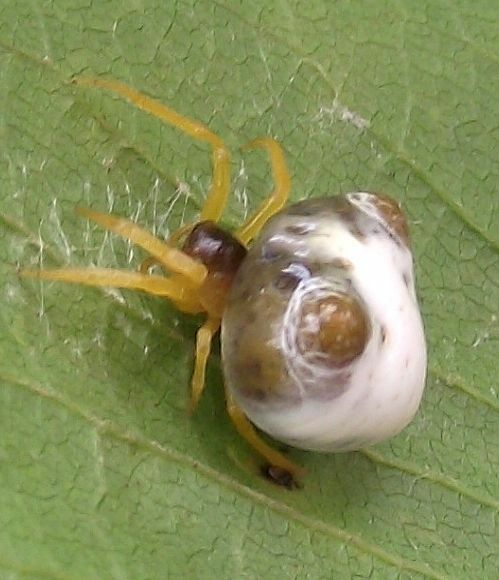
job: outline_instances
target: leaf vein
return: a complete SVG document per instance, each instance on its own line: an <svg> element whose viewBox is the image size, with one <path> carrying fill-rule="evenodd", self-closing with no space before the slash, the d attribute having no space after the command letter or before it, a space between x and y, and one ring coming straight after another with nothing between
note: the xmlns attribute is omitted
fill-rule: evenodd
<svg viewBox="0 0 499 580"><path fill-rule="evenodd" d="M143 449L159 457L176 463L199 473L236 493L243 495L259 504L312 530L320 532L341 542L348 543L361 552L369 554L383 562L399 569L420 573L428 577L440 580L448 577L426 564L412 562L389 551L376 544L364 539L359 535L347 531L323 521L307 516L294 508L254 490L209 466L187 455L156 441L145 438L136 433L125 431L111 421L102 419L68 400L59 393L38 383L21 380L11 375L2 373L0 377L12 384L26 389L57 404L86 421L102 435L106 435L128 445ZM380 455L370 452L365 454L374 460L392 467L400 469L398 463L387 460ZM435 473L430 479L436 483L449 486L450 482L444 476L438 477ZM412 469L416 474L423 474L420 470L407 464L403 464L403 470L408 471ZM456 490L466 496L467 490L456 482ZM471 499L479 502L479 498L475 493Z"/></svg>
<svg viewBox="0 0 499 580"><path fill-rule="evenodd" d="M463 485L461 481L430 470L422 470L418 465L400 460L387 457L380 453L372 449L364 449L360 452L375 463L387 467L397 469L408 474L416 476L419 479L424 479L440 485L467 498L485 506L490 507L499 512L499 501L489 496L475 492L475 491Z"/></svg>

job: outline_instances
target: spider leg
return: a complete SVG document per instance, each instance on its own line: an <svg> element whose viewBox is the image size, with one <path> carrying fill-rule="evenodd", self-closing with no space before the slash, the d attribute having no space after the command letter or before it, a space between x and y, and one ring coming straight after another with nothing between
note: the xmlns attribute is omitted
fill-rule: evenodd
<svg viewBox="0 0 499 580"><path fill-rule="evenodd" d="M179 279L171 279L155 275L147 275L136 272L131 272L107 268L66 268L43 270L21 270L19 274L25 277L79 284L97 287L105 287L124 288L144 291L150 294L170 299L181 309L188 312L199 312L204 309L197 300L195 292L192 287L186 287L182 285Z"/></svg>
<svg viewBox="0 0 499 580"><path fill-rule="evenodd" d="M245 244L246 244L258 235L261 229L268 219L280 210L285 204L288 198L291 182L285 159L283 150L277 141L271 138L262 138L251 141L243 147L249 149L263 148L267 150L270 158L275 187L269 196L249 219L235 232L235 236Z"/></svg>
<svg viewBox="0 0 499 580"><path fill-rule="evenodd" d="M127 239L146 250L155 260L168 269L186 278L188 282L198 287L202 285L207 275L207 270L205 266L178 249L163 242L150 233L139 227L136 223L114 215L101 213L85 208L77 208L78 214Z"/></svg>
<svg viewBox="0 0 499 580"><path fill-rule="evenodd" d="M173 234L168 237L167 242L169 246L176 246L180 239L192 230L194 224L185 224L176 230ZM139 271L143 273L148 273L151 268L155 266L160 266L161 264L158 259L154 258L151 256L141 262L139 266Z"/></svg>
<svg viewBox="0 0 499 580"><path fill-rule="evenodd" d="M150 256L146 258L139 264L138 271L144 274L148 274L151 269L152 268L156 266L160 266L162 265L157 258L155 258L151 256Z"/></svg>
<svg viewBox="0 0 499 580"><path fill-rule="evenodd" d="M225 207L230 187L230 155L223 141L202 123L181 115L158 101L148 97L125 84L115 80L87 77L73 77L72 83L79 86L87 86L105 89L127 100L140 109L175 127L197 140L209 143L212 147L212 152L213 173L212 184L201 212L200 221L209 220L217 222L220 218Z"/></svg>
<svg viewBox="0 0 499 580"><path fill-rule="evenodd" d="M191 393L190 412L194 411L199 401L205 385L205 375L207 360L210 352L212 339L214 335L218 330L220 326L220 319L209 317L205 322L198 330L196 338L195 366L191 382Z"/></svg>
<svg viewBox="0 0 499 580"><path fill-rule="evenodd" d="M239 433L253 449L271 465L282 469L290 473L295 481L299 481L303 475L304 470L285 457L284 455L270 446L260 437L251 423L243 412L236 403L231 394L226 390L226 402L228 414Z"/></svg>

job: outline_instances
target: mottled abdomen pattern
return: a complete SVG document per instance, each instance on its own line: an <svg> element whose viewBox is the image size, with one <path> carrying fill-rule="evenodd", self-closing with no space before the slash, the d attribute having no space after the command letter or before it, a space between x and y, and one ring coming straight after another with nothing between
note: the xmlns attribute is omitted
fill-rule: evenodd
<svg viewBox="0 0 499 580"><path fill-rule="evenodd" d="M412 419L419 405L425 383L426 355L424 332L414 288L413 266L406 221L398 204L386 196L360 192L341 196L303 201L289 207L270 219L242 263L232 285L222 324L222 357L228 389L253 423L279 440L300 448L324 451L345 451L360 448L396 434Z"/></svg>

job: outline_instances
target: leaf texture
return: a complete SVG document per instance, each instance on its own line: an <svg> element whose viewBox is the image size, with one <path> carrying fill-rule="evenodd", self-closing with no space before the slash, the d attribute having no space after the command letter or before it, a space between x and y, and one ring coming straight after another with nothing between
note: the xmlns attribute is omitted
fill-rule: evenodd
<svg viewBox="0 0 499 580"><path fill-rule="evenodd" d="M499 266L498 126L499 60L498 6L493 0L444 2L227 2L82 1L34 2L5 0L0 8L0 225L2 300L0 308L0 571L8 578L372 578L496 578L498 566L499 455L498 342ZM293 200L348 191L383 191L402 201L411 222L419 291L429 344L429 376L422 408L409 428L389 442L362 452L332 456L292 451L291 456L308 469L305 489L290 494L260 479L254 458L225 417L219 353L212 354L206 391L197 414L189 420L186 411L194 335L199 320L178 314L168 303L141 295L19 280L15 268L71 264L134 268L144 256L132 246L76 218L73 208L81 204L131 217L161 236L196 217L210 182L210 150L105 93L74 88L66 81L80 73L118 78L211 126L232 148L233 192L223 223L233 228L272 188L265 156L240 152L239 145L257 136L271 135L283 142L293 177Z"/></svg>

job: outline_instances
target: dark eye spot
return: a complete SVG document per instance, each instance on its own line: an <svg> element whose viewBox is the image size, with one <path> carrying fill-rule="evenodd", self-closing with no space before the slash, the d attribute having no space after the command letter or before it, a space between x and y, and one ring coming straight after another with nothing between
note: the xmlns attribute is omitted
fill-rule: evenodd
<svg viewBox="0 0 499 580"><path fill-rule="evenodd" d="M310 270L304 265L300 263L291 263L279 273L275 281L275 286L278 290L285 291L291 291L295 289L302 280L310 278L311 274Z"/></svg>

